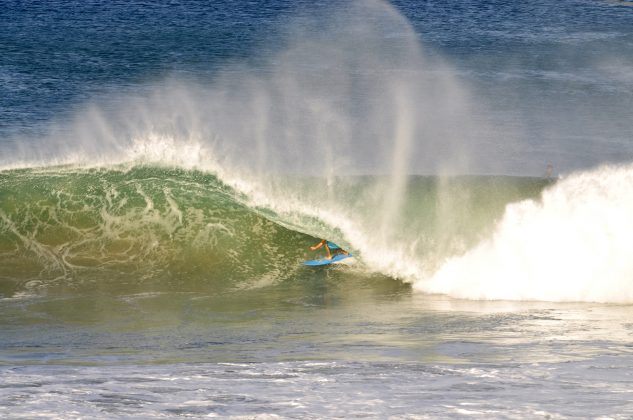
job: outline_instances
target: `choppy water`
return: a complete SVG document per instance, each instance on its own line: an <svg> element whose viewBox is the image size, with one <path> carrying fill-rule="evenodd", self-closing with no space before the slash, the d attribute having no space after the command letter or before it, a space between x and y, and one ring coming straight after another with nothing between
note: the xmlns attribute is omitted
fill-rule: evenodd
<svg viewBox="0 0 633 420"><path fill-rule="evenodd" d="M570 362L566 365L532 364L455 366L356 362L352 363L328 362L289 362L285 363L151 366L143 369L132 367L108 369L67 367L23 368L2 372L6 385L21 390L5 402L5 413L9 415L38 413L45 416L64 411L69 419L86 415L122 417L137 415L141 411L146 418L179 417L250 417L318 418L411 416L448 418L493 417L511 418L626 417L631 411L628 367L631 362L607 356L599 359Z"/></svg>
<svg viewBox="0 0 633 420"><path fill-rule="evenodd" d="M468 417L503 418L632 417L633 264L630 249L633 182L630 106L633 95L633 8L623 1L443 2L371 2L109 2L3 2L0 15L0 415L7 418L247 417ZM301 264L316 255L307 249L324 236L355 253L353 264L313 269Z"/></svg>

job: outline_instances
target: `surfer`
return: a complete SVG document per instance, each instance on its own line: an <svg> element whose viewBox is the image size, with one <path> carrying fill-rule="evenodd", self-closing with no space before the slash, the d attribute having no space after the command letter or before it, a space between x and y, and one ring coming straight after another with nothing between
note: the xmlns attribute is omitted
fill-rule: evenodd
<svg viewBox="0 0 633 420"><path fill-rule="evenodd" d="M348 255L348 252L344 250L336 244L325 239L322 239L319 243L309 248L313 251L321 248L321 247L325 246L326 254L326 259L332 259L333 255L343 254L344 255Z"/></svg>

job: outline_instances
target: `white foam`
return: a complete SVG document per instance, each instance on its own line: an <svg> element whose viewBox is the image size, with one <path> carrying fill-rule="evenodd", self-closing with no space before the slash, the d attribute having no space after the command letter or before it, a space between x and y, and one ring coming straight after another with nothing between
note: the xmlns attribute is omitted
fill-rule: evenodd
<svg viewBox="0 0 633 420"><path fill-rule="evenodd" d="M336 417L415 418L422 412L428 418L474 415L487 418L574 418L578 417L629 418L633 412L631 400L630 355L622 354L556 363L526 364L497 362L494 366L481 365L474 369L467 365L384 362L337 362L315 363L308 361L237 364L233 363L209 363L96 366L51 366L1 367L0 416L16 418L162 418L166 417L279 418L332 418Z"/></svg>
<svg viewBox="0 0 633 420"><path fill-rule="evenodd" d="M544 192L540 201L528 200L509 205L493 236L462 256L451 258L430 278L417 281L414 288L426 292L447 294L458 298L560 301L583 301L633 303L633 260L632 256L633 220L633 165L617 167L606 167L570 176Z"/></svg>

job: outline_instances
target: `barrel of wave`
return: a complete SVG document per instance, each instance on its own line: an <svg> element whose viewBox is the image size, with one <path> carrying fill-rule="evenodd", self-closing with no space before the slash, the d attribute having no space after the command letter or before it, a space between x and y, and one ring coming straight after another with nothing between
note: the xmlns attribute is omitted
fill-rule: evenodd
<svg viewBox="0 0 633 420"><path fill-rule="evenodd" d="M529 200L509 204L493 235L463 255L449 258L432 277L415 282L415 288L428 293L441 293L460 298L477 299L602 302L633 303L633 165L604 167L571 175L543 192L539 201Z"/></svg>

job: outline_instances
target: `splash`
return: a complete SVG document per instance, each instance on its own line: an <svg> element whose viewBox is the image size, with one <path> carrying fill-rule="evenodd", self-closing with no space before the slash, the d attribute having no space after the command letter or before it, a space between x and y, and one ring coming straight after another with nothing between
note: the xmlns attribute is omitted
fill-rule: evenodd
<svg viewBox="0 0 633 420"><path fill-rule="evenodd" d="M210 81L170 80L149 89L150 93L116 97L86 107L70 124L59 124L41 144L1 159L9 167L63 164L91 166L146 163L200 169L216 174L223 182L249 196L250 206L268 208L286 220L318 218L329 226L322 232L297 223L298 229L315 236L338 231L333 238L362 253L373 268L401 278L409 278L421 270L420 258L416 258L416 243L401 240L403 212L410 173L465 172L478 146L469 140L478 127L471 116L471 106L466 89L457 81L448 65L423 49L417 35L407 20L388 2L374 0L346 2L331 8L315 6L318 12L298 18L286 31L286 47L256 66L230 63ZM356 198L368 211L359 212L334 191L344 175L379 174L384 177ZM287 176L322 177L325 181L311 190L296 189Z"/></svg>
<svg viewBox="0 0 633 420"><path fill-rule="evenodd" d="M604 167L590 172L580 173L570 176L544 192L540 201L528 200L509 205L493 236L462 256L449 259L430 279L417 281L414 287L425 292L448 294L455 297L474 299L486 299L613 302L633 303L633 260L631 256L631 239L633 235L633 165L618 167Z"/></svg>

